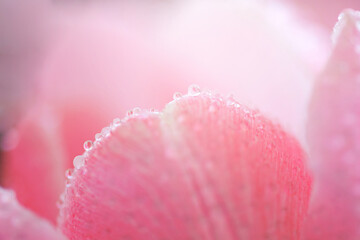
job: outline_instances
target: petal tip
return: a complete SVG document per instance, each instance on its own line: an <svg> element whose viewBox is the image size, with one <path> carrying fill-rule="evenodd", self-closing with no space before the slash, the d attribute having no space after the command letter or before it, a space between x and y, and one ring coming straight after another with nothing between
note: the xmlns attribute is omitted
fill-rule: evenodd
<svg viewBox="0 0 360 240"><path fill-rule="evenodd" d="M349 36L359 36L360 34L360 11L356 11L352 9L344 9L346 10L342 11L338 17L338 21L335 25L333 30L332 39L333 44L335 45L339 42L339 38L344 35L348 37Z"/></svg>

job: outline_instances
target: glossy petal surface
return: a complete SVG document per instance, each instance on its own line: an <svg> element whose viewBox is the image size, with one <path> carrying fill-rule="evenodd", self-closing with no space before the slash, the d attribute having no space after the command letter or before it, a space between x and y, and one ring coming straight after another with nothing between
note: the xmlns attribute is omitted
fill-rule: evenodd
<svg viewBox="0 0 360 240"><path fill-rule="evenodd" d="M51 224L35 215L21 206L20 206L15 197L15 194L11 191L0 188L0 239L3 240L65 240L66 238L56 230Z"/></svg>
<svg viewBox="0 0 360 240"><path fill-rule="evenodd" d="M360 204L360 164L359 160L360 152L359 146L360 142L360 13L348 9L340 15L339 21L335 27L333 39L335 45L330 59L324 72L317 81L310 107L308 127L308 140L310 145L311 161L315 176L315 186L311 209L311 215L308 221L305 238L307 240L320 240L324 239L333 240L345 239L350 240L360 239Z"/></svg>
<svg viewBox="0 0 360 240"><path fill-rule="evenodd" d="M108 239L174 239L178 240L197 239L299 239L299 231L306 212L311 185L311 180L303 164L304 158L303 152L296 141L257 112L240 105L229 98L224 98L206 93L199 93L197 88L193 87L185 97L181 97L167 105L163 113L157 113L134 110L132 115L100 140L95 142L94 147L79 158L75 159L76 170L70 178L60 216L60 227L70 239Z"/></svg>

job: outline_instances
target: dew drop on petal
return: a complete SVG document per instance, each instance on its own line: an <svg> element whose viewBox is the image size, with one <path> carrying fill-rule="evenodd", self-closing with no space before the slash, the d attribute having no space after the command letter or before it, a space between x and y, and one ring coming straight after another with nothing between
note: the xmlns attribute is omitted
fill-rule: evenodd
<svg viewBox="0 0 360 240"><path fill-rule="evenodd" d="M108 136L108 135L110 132L110 128L108 127L104 127L101 132L101 135L104 137Z"/></svg>
<svg viewBox="0 0 360 240"><path fill-rule="evenodd" d="M193 96L198 95L200 94L201 90L199 86L194 84L192 85L190 85L188 89L188 94Z"/></svg>
<svg viewBox="0 0 360 240"><path fill-rule="evenodd" d="M176 100L180 99L182 96L183 95L179 92L175 92L173 95L173 99Z"/></svg>
<svg viewBox="0 0 360 240"><path fill-rule="evenodd" d="M90 140L86 141L85 141L83 146L85 151L88 151L92 149L93 147L93 142Z"/></svg>
<svg viewBox="0 0 360 240"><path fill-rule="evenodd" d="M84 157L82 156L76 156L73 161L73 164L76 169L77 169L81 168L84 164Z"/></svg>
<svg viewBox="0 0 360 240"><path fill-rule="evenodd" d="M56 206L59 208L61 208L64 203L65 198L64 193L62 193L59 198L57 202L56 201Z"/></svg>
<svg viewBox="0 0 360 240"><path fill-rule="evenodd" d="M139 114L141 111L142 110L138 107L137 107L132 110L133 112L133 114Z"/></svg>
<svg viewBox="0 0 360 240"><path fill-rule="evenodd" d="M97 133L96 135L95 133L95 140L100 140L102 136L101 133Z"/></svg>
<svg viewBox="0 0 360 240"><path fill-rule="evenodd" d="M244 108L243 111L245 114L250 114L250 110L248 108Z"/></svg>
<svg viewBox="0 0 360 240"><path fill-rule="evenodd" d="M117 118L116 117L113 121L113 126L117 127L117 126L121 125L121 119Z"/></svg>
<svg viewBox="0 0 360 240"><path fill-rule="evenodd" d="M134 114L133 111L134 110L130 110L125 114L128 116L132 116Z"/></svg>
<svg viewBox="0 0 360 240"><path fill-rule="evenodd" d="M66 179L65 181L65 185L66 187L70 187L71 186L71 182L70 179Z"/></svg>
<svg viewBox="0 0 360 240"><path fill-rule="evenodd" d="M72 177L73 171L75 171L71 168L72 169L67 169L65 172L65 174L66 178L71 179Z"/></svg>

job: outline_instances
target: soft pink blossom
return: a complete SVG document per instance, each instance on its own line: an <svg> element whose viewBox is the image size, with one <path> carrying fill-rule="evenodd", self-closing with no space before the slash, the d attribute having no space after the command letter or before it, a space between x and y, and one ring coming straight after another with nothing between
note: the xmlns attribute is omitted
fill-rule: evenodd
<svg viewBox="0 0 360 240"><path fill-rule="evenodd" d="M0 49L6 49L5 61L0 72L5 87L0 89L0 129L8 129L2 139L3 159L1 185L15 190L19 203L36 213L39 217L20 206L9 191L0 189L0 239L66 239L73 240L108 239L255 239L354 240L360 237L358 160L359 152L359 93L360 19L358 11L348 10L343 12L332 35L333 46L331 50L328 28L322 28L314 19L326 26L339 3L310 19L301 19L307 13L295 0L293 13L285 5L272 1L252 2L186 1L92 4L51 3L39 0L33 9L12 3L2 3L5 19L16 19L14 25L19 31L0 25L8 33L0 43ZM175 93L173 101L164 106L176 91L184 92L192 82L200 83L204 91L192 84L187 94ZM114 118L135 106L141 107L129 111L124 119ZM27 21L33 25L32 32L26 29ZM223 94L211 93L206 89L213 89ZM99 130L114 119L110 126ZM9 81L7 76L14 77L15 81ZM73 163L75 168L65 171ZM153 107L164 110L149 110Z"/></svg>

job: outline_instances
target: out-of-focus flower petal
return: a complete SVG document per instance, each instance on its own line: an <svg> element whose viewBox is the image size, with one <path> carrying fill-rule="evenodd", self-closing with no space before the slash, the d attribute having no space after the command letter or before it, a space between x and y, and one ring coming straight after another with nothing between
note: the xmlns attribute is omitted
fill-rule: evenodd
<svg viewBox="0 0 360 240"><path fill-rule="evenodd" d="M336 20L339 13L345 9L349 8L360 9L360 1L356 0L340 0L342 1L334 0L319 0L315 1L311 0L292 0L288 1L284 0L280 0L284 3L288 4L292 4L299 13L307 20L314 24L318 23L325 29L329 32L332 30L333 24ZM272 0L270 2L274 3Z"/></svg>
<svg viewBox="0 0 360 240"><path fill-rule="evenodd" d="M75 109L74 105L80 101L86 102L102 122L108 121L133 106L161 108L175 90L185 90L189 84L196 82L209 89L216 89L223 93L234 93L243 102L261 109L272 118L281 122L286 129L293 132L299 137L303 138L307 102L312 84L312 80L323 64L327 50L319 36L310 26L301 24L289 14L288 9L259 3L228 1L230 2L210 1L205 3L188 1L157 3L151 8L144 4L140 4L135 7L130 4L96 4L64 13L59 14L59 29L49 50L41 73L43 93L49 101L56 99L66 108ZM81 142L90 136L81 133L82 123L87 121L87 117L77 118L70 124L65 124L66 132L73 132L74 143L70 148L70 156L80 151ZM87 128L88 133L94 134L95 128ZM70 125L78 127L70 129ZM88 111L83 108L82 112Z"/></svg>
<svg viewBox="0 0 360 240"><path fill-rule="evenodd" d="M136 239L265 239L299 239L299 231L306 213L312 180L304 166L304 155L298 143L278 126L273 124L257 112L240 105L231 98L225 98L204 92L200 93L196 86L192 86L186 96L175 95L176 100L167 105L163 113L156 113L134 109L123 121L115 120L110 132L106 130L102 139L95 142L93 147L82 155L73 159L76 169L70 178L60 216L60 227L70 239L117 239L121 238Z"/></svg>
<svg viewBox="0 0 360 240"><path fill-rule="evenodd" d="M29 211L20 206L15 197L15 195L12 191L6 190L0 188L0 239L3 240L65 240L66 238L60 233L49 223L45 220L41 219Z"/></svg>
<svg viewBox="0 0 360 240"><path fill-rule="evenodd" d="M4 152L3 161L3 184L8 187L13 189L16 193L20 203L31 210L55 223L58 212L56 205L58 199L65 186L64 166L65 156L62 142L59 137L59 133L57 124L57 120L49 108L42 106L38 106L30 109L27 115L19 124L16 128L10 131L4 139L2 144Z"/></svg>
<svg viewBox="0 0 360 240"><path fill-rule="evenodd" d="M97 130L133 106L162 108L177 86L185 85L182 81L178 81L180 73L171 70L165 60L160 58L159 54L145 43L142 35L137 33L139 26L134 26L134 33L122 19L101 8L96 10L80 12L74 10L75 14L60 15L58 24L59 30L56 40L52 43L47 56L46 62L40 75L40 94L42 99L51 103L61 119L60 126L67 152L71 159L82 151L82 144L86 139L93 138Z"/></svg>
<svg viewBox="0 0 360 240"><path fill-rule="evenodd" d="M301 22L290 14L289 9L281 5L267 4L254 1L190 1L177 5L171 13L171 17L165 21L163 29L163 46L168 47L173 54L177 57L178 65L189 67L191 74L195 71L199 75L187 77L208 89L216 89L223 93L232 93L238 97L240 101L259 108L270 117L282 123L285 128L298 136L302 140L305 129L306 112L312 84L316 74L320 72L326 59L329 47L324 42L324 36L311 26Z"/></svg>
<svg viewBox="0 0 360 240"><path fill-rule="evenodd" d="M333 35L334 47L332 55L324 72L317 81L311 103L308 124L308 139L310 147L311 161L315 176L315 186L310 215L307 225L305 240L319 240L326 239L330 240L341 239L355 240L360 238L360 204L360 164L359 160L360 152L360 23L360 12L346 10L340 16Z"/></svg>
<svg viewBox="0 0 360 240"><path fill-rule="evenodd" d="M48 12L49 5L47 0L35 0L31 2L26 2L16 0L12 1L0 1L0 102L0 132L4 131L13 126L18 121L34 92L38 71L40 67L46 43L49 20Z"/></svg>

